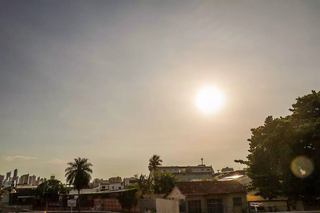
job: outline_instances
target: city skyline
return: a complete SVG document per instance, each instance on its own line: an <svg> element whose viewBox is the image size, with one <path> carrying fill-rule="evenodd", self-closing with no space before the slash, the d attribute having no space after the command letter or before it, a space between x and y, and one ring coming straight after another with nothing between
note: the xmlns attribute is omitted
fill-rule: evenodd
<svg viewBox="0 0 320 213"><path fill-rule="evenodd" d="M104 177L117 176L130 177L136 174L148 174L148 160L154 154L160 155L164 165L198 165L203 157L205 165L212 165L214 170L226 167L241 168L245 167L234 162L235 159L244 159L248 154L248 139L251 135L250 129L263 125L264 119L270 115L277 117L289 115L289 109L297 97L307 94L314 90L319 91L320 19L320 1L309 0L267 1L238 0L222 1L215 0L195 1L94 1L70 0L59 4L54 1L18 1L2 0L0 10L0 144L0 173L28 168L28 173L48 178L52 173L60 180L65 180L64 175L67 163L78 157L87 158L93 165L93 177ZM223 95L218 110L210 114L203 113L196 102L198 91L208 86L218 88Z"/></svg>

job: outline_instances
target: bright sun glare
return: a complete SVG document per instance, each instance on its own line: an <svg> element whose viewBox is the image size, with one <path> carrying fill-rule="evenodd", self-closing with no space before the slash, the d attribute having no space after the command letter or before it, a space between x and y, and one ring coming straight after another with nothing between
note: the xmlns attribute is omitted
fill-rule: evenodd
<svg viewBox="0 0 320 213"><path fill-rule="evenodd" d="M224 101L224 97L222 92L218 89L214 87L203 87L205 88L201 88L197 93L196 100L196 104L199 109L203 112L207 114L210 114L215 112L219 110L222 106Z"/></svg>

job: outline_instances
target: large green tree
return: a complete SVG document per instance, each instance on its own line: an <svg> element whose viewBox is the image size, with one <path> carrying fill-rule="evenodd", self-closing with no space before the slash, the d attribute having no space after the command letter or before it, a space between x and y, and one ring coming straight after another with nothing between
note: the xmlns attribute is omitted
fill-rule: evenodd
<svg viewBox="0 0 320 213"><path fill-rule="evenodd" d="M174 185L174 184L177 180L177 179L173 174L166 172L159 172L154 176L153 191L156 194L166 194L170 192L173 189Z"/></svg>
<svg viewBox="0 0 320 213"><path fill-rule="evenodd" d="M141 174L139 178L138 177L137 186L138 192L140 195L140 197L144 197L143 196L150 193L151 191L151 185L147 178L147 176Z"/></svg>
<svg viewBox="0 0 320 213"><path fill-rule="evenodd" d="M139 198L137 194L137 189L128 189L127 191L120 193L120 194L117 198L122 207L123 210L128 212L132 209L137 206L138 202L138 198Z"/></svg>
<svg viewBox="0 0 320 213"><path fill-rule="evenodd" d="M92 169L91 170L92 164L86 158L82 158L78 157L79 158L75 158L73 162L68 162L68 166L65 170L66 174L65 174L67 182L69 184L74 186L74 187L78 192L77 207L78 205L78 212L80 212L80 193L81 189L88 187L88 185L91 179Z"/></svg>
<svg viewBox="0 0 320 213"><path fill-rule="evenodd" d="M54 179L50 179L38 185L35 191L36 194L38 199L42 202L44 201L48 202L49 201L54 201L52 202L59 200L59 195L62 194L66 194L67 192L67 190L61 181Z"/></svg>
<svg viewBox="0 0 320 213"><path fill-rule="evenodd" d="M302 97L298 97L290 110L293 113L285 117L275 118L268 116L265 120L264 125L251 129L252 134L249 140L249 153L246 160L236 160L236 162L242 163L247 165L247 175L252 179L250 189L257 191L257 195L260 195L265 198L270 199L280 196L285 196L294 201L301 200L309 203L316 202L320 197L320 103L320 92L311 91L313 92Z"/></svg>

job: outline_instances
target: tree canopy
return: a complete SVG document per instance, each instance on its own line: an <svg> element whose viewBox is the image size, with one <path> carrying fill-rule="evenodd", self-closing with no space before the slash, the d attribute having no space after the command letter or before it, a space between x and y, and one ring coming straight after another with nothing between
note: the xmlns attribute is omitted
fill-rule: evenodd
<svg viewBox="0 0 320 213"><path fill-rule="evenodd" d="M67 167L65 171L67 173L65 174L68 184L75 186L73 187L79 191L84 188L87 187L91 179L92 168L91 170L91 168L92 164L88 162L88 159L79 157L74 159L74 162L70 162L68 163L69 167Z"/></svg>
<svg viewBox="0 0 320 213"><path fill-rule="evenodd" d="M92 168L91 170L92 164L85 158L81 158L79 157L74 159L74 162L70 162L69 161L68 166L70 166L65 169L66 174L65 174L67 182L69 184L74 186L74 187L78 192L78 197L77 201L78 205L78 212L80 212L80 190L85 188L88 187L89 181L90 183L91 178Z"/></svg>
<svg viewBox="0 0 320 213"><path fill-rule="evenodd" d="M135 189L131 189L121 193L117 198L122 207L123 210L125 210L129 211L136 206L137 206L138 202L137 190Z"/></svg>
<svg viewBox="0 0 320 213"><path fill-rule="evenodd" d="M302 200L310 203L317 200L320 196L320 170L316 169L320 167L320 92L311 91L313 92L302 97L298 97L290 110L293 113L285 117L275 118L268 116L265 120L264 125L251 129L252 134L249 140L249 153L247 157L248 161L240 160L235 161L241 163L248 165L247 174L252 181L249 189L256 190L258 195L268 199L272 199L279 196L285 196L292 200Z"/></svg>
<svg viewBox="0 0 320 213"><path fill-rule="evenodd" d="M164 194L168 193L174 188L174 184L177 180L177 179L173 174L166 172L159 172L161 173L157 173L154 178L153 191L156 194Z"/></svg>
<svg viewBox="0 0 320 213"><path fill-rule="evenodd" d="M162 160L159 155L155 155L157 154L153 155L149 160L149 163L148 168L150 172L150 173L155 172L157 171L157 167L162 165Z"/></svg>
<svg viewBox="0 0 320 213"><path fill-rule="evenodd" d="M36 194L38 197L47 199L51 200L58 199L59 194L66 194L67 192L66 188L64 186L61 182L61 181L55 179L51 179L44 182L37 186L36 190Z"/></svg>

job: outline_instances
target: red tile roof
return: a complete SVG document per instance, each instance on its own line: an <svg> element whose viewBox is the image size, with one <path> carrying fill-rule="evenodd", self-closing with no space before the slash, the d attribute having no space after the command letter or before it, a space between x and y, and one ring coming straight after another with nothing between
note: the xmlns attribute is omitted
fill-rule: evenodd
<svg viewBox="0 0 320 213"><path fill-rule="evenodd" d="M180 190L183 195L201 195L218 194L239 193L246 193L246 189L243 185L236 181L199 181L195 182L178 182L174 185Z"/></svg>

